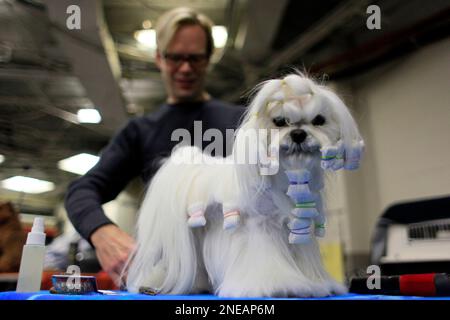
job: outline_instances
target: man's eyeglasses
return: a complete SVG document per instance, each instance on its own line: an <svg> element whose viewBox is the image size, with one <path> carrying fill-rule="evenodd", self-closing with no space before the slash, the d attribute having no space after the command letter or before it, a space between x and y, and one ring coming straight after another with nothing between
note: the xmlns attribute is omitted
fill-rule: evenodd
<svg viewBox="0 0 450 320"><path fill-rule="evenodd" d="M208 62L208 56L205 54L188 54L168 53L164 53L163 56L170 66L175 67L180 67L184 62L188 62L189 63L191 67L196 68L205 67Z"/></svg>

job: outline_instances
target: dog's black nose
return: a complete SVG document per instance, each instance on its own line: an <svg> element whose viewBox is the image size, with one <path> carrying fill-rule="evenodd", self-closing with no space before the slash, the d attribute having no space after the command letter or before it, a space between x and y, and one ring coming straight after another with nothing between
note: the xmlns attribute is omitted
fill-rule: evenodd
<svg viewBox="0 0 450 320"><path fill-rule="evenodd" d="M303 143L307 136L307 134L304 130L300 129L296 129L290 132L290 134L291 138L294 142L298 144Z"/></svg>

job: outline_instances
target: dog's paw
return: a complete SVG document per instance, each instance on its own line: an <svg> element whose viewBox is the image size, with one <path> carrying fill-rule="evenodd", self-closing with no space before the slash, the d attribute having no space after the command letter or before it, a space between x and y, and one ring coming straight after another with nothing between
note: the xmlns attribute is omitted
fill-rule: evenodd
<svg viewBox="0 0 450 320"><path fill-rule="evenodd" d="M296 217L299 218L314 218L318 216L319 214L316 208L315 207L315 202L314 205L306 206L305 204L304 206L298 205L293 209L291 210L291 214Z"/></svg>
<svg viewBox="0 0 450 320"><path fill-rule="evenodd" d="M199 202L197 203L191 204L188 209L188 217L189 215L188 223L189 227L193 228L205 226L206 224L206 220L204 215L205 213L205 206L203 203Z"/></svg>
<svg viewBox="0 0 450 320"><path fill-rule="evenodd" d="M189 217L188 222L189 227L194 228L201 227L206 225L206 220L204 215L202 214L198 214L200 215Z"/></svg>
<svg viewBox="0 0 450 320"><path fill-rule="evenodd" d="M336 146L327 146L321 148L321 167L326 170L327 169L332 169L335 163L338 153L338 147Z"/></svg>
<svg viewBox="0 0 450 320"><path fill-rule="evenodd" d="M316 237L321 237L322 239L325 235L325 225L326 219L324 215L320 214L321 215L317 215L314 219L314 226L315 228L314 233Z"/></svg>
<svg viewBox="0 0 450 320"><path fill-rule="evenodd" d="M325 227L322 225L318 225L316 224L315 228L315 232L314 232L316 237L320 237L321 238L325 237Z"/></svg>
<svg viewBox="0 0 450 320"><path fill-rule="evenodd" d="M290 183L291 184L304 184L308 183L311 179L311 174L309 170L303 169L299 169L295 170L286 170L285 172L287 176Z"/></svg>
<svg viewBox="0 0 450 320"><path fill-rule="evenodd" d="M232 231L232 230L236 229L240 222L240 215L239 211L235 210L225 213L224 212L224 216L223 229L226 230Z"/></svg>
<svg viewBox="0 0 450 320"><path fill-rule="evenodd" d="M330 292L331 295L343 295L348 293L348 288L345 286L333 280L330 280L325 282L325 285Z"/></svg>
<svg viewBox="0 0 450 320"><path fill-rule="evenodd" d="M296 185L289 185L288 189L286 193L294 202L296 204L302 204L304 208L306 206L311 206L315 205L314 201L316 200L317 196L313 193L311 191L308 184L300 184Z"/></svg>
<svg viewBox="0 0 450 320"><path fill-rule="evenodd" d="M307 244L311 242L311 231L309 230L308 232L302 233L296 233L291 231L289 234L289 243L292 244Z"/></svg>
<svg viewBox="0 0 450 320"><path fill-rule="evenodd" d="M348 170L355 170L359 168L360 163L362 156L364 152L365 145L363 140L359 140L361 141L355 141L350 147L345 150L345 159L344 168Z"/></svg>
<svg viewBox="0 0 450 320"><path fill-rule="evenodd" d="M343 168L349 170L354 170L358 168L364 151L364 140L354 141L350 146L345 146L342 140L339 140L336 145L323 147L321 149L322 158L321 159L321 167L324 169L333 170L335 171Z"/></svg>
<svg viewBox="0 0 450 320"><path fill-rule="evenodd" d="M288 224L288 228L290 229L290 233L288 239L290 244L305 244L310 242L311 240L312 219L308 218L293 218Z"/></svg>

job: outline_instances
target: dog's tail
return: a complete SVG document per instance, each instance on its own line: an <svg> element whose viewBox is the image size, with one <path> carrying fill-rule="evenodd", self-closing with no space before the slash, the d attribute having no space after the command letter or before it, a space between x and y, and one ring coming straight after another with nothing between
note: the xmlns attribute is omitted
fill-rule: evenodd
<svg viewBox="0 0 450 320"><path fill-rule="evenodd" d="M192 180L192 175L197 174L189 160L183 162L183 150L177 150L178 157L172 157L164 164L152 180L141 207L136 229L137 235L137 248L132 256L127 275L127 289L132 292L138 292L140 287L150 287L162 293L169 294L180 294L189 292L193 286L196 275L197 265L197 257L192 230L188 227L186 212L188 197L189 187L178 185L177 181L187 182ZM179 148L189 150L191 155L197 152L194 148Z"/></svg>

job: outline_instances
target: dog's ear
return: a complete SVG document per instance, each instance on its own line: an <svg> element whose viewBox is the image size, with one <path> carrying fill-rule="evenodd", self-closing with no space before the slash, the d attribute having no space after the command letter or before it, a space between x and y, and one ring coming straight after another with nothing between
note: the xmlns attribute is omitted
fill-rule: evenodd
<svg viewBox="0 0 450 320"><path fill-rule="evenodd" d="M257 165L258 175L272 175L278 173L278 138L273 136L278 134L278 130L270 130L268 127L268 121L270 121L267 114L267 106L271 101L282 99L283 95L282 88L285 80L277 79L273 79L264 82L255 87L253 91L254 95L243 121L242 125L238 130L235 142L235 148L238 147L241 154L244 150L252 161L248 164Z"/></svg>
<svg viewBox="0 0 450 320"><path fill-rule="evenodd" d="M322 87L320 90L323 97L330 106L336 116L339 123L340 129L340 138L343 142L346 148L351 146L356 143L359 143L362 139L357 125L353 117L348 108L338 95L331 90L332 89Z"/></svg>
<svg viewBox="0 0 450 320"><path fill-rule="evenodd" d="M258 180L258 175L257 169L258 161L258 154L261 147L260 144L260 137L258 137L259 130L258 129L258 119L255 117L251 117L246 120L236 132L236 134L233 149L234 162L238 165L236 167L240 172L239 177L248 182Z"/></svg>
<svg viewBox="0 0 450 320"><path fill-rule="evenodd" d="M279 131L275 129L268 130L264 129L260 129L260 133L258 153L258 162L259 174L263 176L269 176L277 174L279 170Z"/></svg>
<svg viewBox="0 0 450 320"><path fill-rule="evenodd" d="M267 188L270 184L268 177L277 173L279 168L278 161L278 153L272 158L272 154L268 153L267 129L258 127L258 119L252 119L239 128L236 135L233 154L235 164L236 176L240 194L240 202L247 205L252 204L255 199L257 194ZM274 154L276 152L270 151Z"/></svg>
<svg viewBox="0 0 450 320"><path fill-rule="evenodd" d="M334 171L343 167L348 170L354 170L359 168L360 162L364 152L365 146L356 123L349 110L342 100L332 91L327 88L320 88L322 97L332 110L336 117L339 124L340 131L340 135L337 148L338 156L343 159L332 165Z"/></svg>
<svg viewBox="0 0 450 320"><path fill-rule="evenodd" d="M271 150L269 145L270 141L269 137L271 133L268 129L268 118L266 112L267 105L273 98L274 94L280 91L282 84L282 80L276 79L264 82L257 86L253 91L255 93L244 117L241 125L236 132L233 150L233 155L236 167L240 188L244 198L253 196L256 189L264 188L268 181L264 176L275 174L278 170L278 166L276 160L278 160L278 154L274 154L276 150Z"/></svg>

